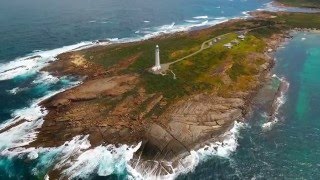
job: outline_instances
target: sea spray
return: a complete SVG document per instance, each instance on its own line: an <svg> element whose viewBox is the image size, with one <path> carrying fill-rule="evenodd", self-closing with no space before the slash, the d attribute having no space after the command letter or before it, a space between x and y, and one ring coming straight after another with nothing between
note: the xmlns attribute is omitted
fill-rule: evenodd
<svg viewBox="0 0 320 180"><path fill-rule="evenodd" d="M198 16L192 18L196 19L208 19L208 16L204 15L206 16Z"/></svg>
<svg viewBox="0 0 320 180"><path fill-rule="evenodd" d="M55 49L46 51L37 51L24 57L16 59L7 63L0 64L0 81L7 80L23 75L37 72L47 65L51 62L55 60L57 55L70 51L79 50L85 48L91 47L95 45L93 42L82 42L80 43Z"/></svg>
<svg viewBox="0 0 320 180"><path fill-rule="evenodd" d="M213 156L217 156L225 158L229 158L229 157L236 149L238 145L238 138L240 134L240 130L246 126L244 123L235 121L233 127L228 131L221 136L222 141L216 141L208 144L201 148L197 150L192 150L189 155L183 158L178 160L178 162L176 166L173 165L173 162L161 161L152 161L140 162L128 169L130 174L136 179L140 179L151 180L159 179L172 180L176 178L177 176L191 172L196 168L199 163L205 161ZM160 174L159 169L163 170L167 174ZM167 168L162 168L165 166Z"/></svg>
<svg viewBox="0 0 320 180"><path fill-rule="evenodd" d="M7 90L7 92L13 95L15 95L22 90L18 87L16 87L10 90Z"/></svg>
<svg viewBox="0 0 320 180"><path fill-rule="evenodd" d="M53 84L57 83L59 80L59 78L50 74L50 73L45 71L41 71L38 75L36 79L32 81L32 84L39 84L44 83L49 84L47 83Z"/></svg>
<svg viewBox="0 0 320 180"><path fill-rule="evenodd" d="M121 145L117 147L113 145L102 145L95 147L91 147L90 141L88 139L89 135L83 136L80 135L75 137L71 140L66 142L61 146L48 148L19 148L2 151L1 156L4 156L14 158L21 158L36 161L36 165L32 170L33 175L37 176L37 175L45 173L48 178L51 170L58 170L61 174L61 177L71 179L88 178L93 175L106 176L113 174L118 174L124 172L129 165L129 161L133 158L134 153L141 147L141 142L135 146ZM52 167L52 169L47 168Z"/></svg>
<svg viewBox="0 0 320 180"><path fill-rule="evenodd" d="M65 87L57 91L47 92L47 95L33 101L29 107L24 108L16 110L12 113L12 118L8 120L0 125L0 139L1 143L0 146L0 150L15 148L27 145L31 142L35 140L38 132L37 131L42 125L44 121L43 118L49 112L38 104L42 102L42 101L57 94L75 86L81 83L81 81L74 81L76 82L71 82Z"/></svg>
<svg viewBox="0 0 320 180"><path fill-rule="evenodd" d="M135 146L121 145L120 147L116 147L113 145L109 145L105 146L101 145L92 149L87 150L81 154L76 158L75 162L72 162L68 168L62 171L64 176L70 178L86 178L93 174L96 174L100 176L107 176L113 174L119 174L123 172L127 169L128 163L133 157L134 153L140 148L141 144L140 142L139 144Z"/></svg>

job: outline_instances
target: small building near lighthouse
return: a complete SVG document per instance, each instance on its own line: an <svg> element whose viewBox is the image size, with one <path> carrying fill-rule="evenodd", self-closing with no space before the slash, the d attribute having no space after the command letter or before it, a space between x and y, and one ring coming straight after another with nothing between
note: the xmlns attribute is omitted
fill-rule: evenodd
<svg viewBox="0 0 320 180"><path fill-rule="evenodd" d="M152 68L153 71L157 71L161 70L160 57L160 52L159 47L160 46L156 45L155 54L155 64Z"/></svg>

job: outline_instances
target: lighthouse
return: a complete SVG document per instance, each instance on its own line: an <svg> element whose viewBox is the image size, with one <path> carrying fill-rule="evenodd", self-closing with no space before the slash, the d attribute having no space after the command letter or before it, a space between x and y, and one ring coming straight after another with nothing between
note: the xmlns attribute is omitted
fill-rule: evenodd
<svg viewBox="0 0 320 180"><path fill-rule="evenodd" d="M157 71L161 69L160 60L160 52L159 47L160 46L156 45L155 54L155 65L152 69L153 71Z"/></svg>

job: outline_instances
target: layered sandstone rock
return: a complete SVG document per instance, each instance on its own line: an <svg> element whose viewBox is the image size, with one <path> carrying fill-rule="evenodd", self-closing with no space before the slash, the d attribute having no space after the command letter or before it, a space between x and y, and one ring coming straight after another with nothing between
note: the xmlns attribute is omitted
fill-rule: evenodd
<svg viewBox="0 0 320 180"><path fill-rule="evenodd" d="M167 114L160 118L168 120L167 124L159 124L155 123L148 129L147 136L148 142L146 145L145 152L152 151L157 151L155 158L169 160L182 154L188 153L198 143L208 139L212 139L216 138L221 134L236 120L241 120L243 112L242 111L245 105L244 100L240 98L227 98L217 97L216 95L200 94L193 97L185 101L181 101L175 104Z"/></svg>

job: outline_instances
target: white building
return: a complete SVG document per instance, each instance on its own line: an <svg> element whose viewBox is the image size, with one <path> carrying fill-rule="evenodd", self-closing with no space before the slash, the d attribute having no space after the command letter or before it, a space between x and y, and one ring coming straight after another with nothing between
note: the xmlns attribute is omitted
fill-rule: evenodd
<svg viewBox="0 0 320 180"><path fill-rule="evenodd" d="M238 38L242 40L246 39L245 38L245 36L243 35L239 35Z"/></svg>
<svg viewBox="0 0 320 180"><path fill-rule="evenodd" d="M226 43L228 44L224 44L224 47L228 47L226 48L230 49L234 46L230 43Z"/></svg>
<svg viewBox="0 0 320 180"><path fill-rule="evenodd" d="M155 66L153 67L152 68L153 71L157 71L161 69L160 60L160 52L159 47L160 46L156 45L155 56Z"/></svg>

